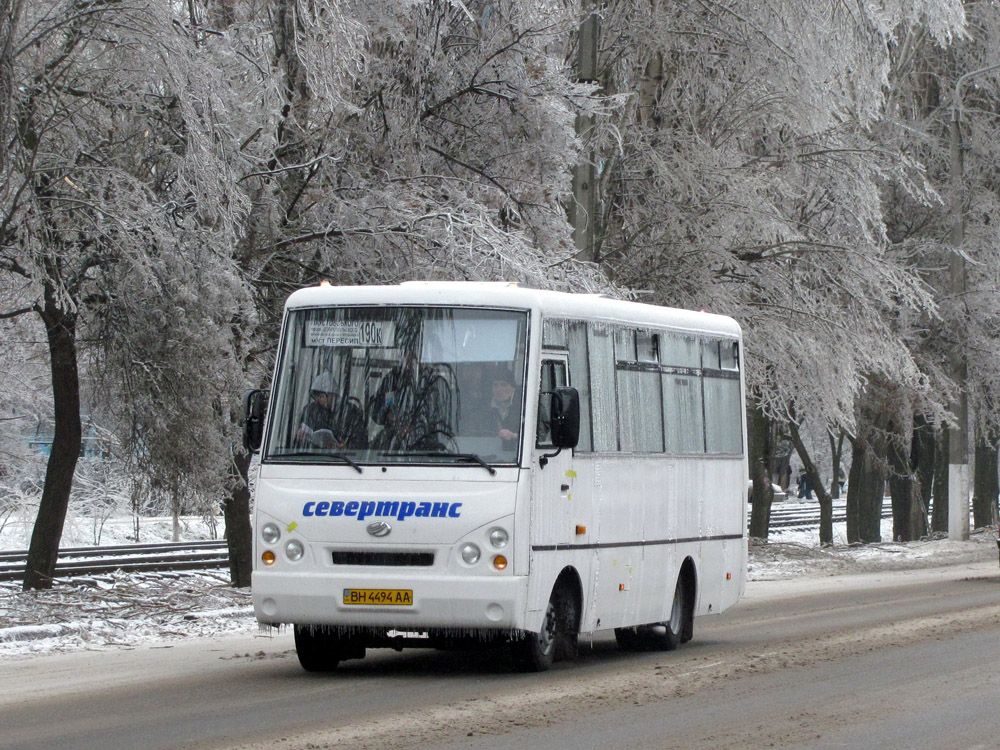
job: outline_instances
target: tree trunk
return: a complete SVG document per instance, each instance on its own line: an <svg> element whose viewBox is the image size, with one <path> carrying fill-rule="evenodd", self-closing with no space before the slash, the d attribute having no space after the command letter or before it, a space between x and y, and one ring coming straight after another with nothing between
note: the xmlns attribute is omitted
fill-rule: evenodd
<svg viewBox="0 0 1000 750"><path fill-rule="evenodd" d="M251 586L252 561L252 527L250 521L250 504L251 496L248 479L251 456L243 447L237 447L233 453L233 459L230 495L224 504L224 512L231 579L232 585L239 589Z"/></svg>
<svg viewBox="0 0 1000 750"><path fill-rule="evenodd" d="M835 439L833 431L828 431L828 435L831 449L832 465L832 472L831 489L830 493L831 499L839 499L841 490L840 484L841 466L845 433L841 430Z"/></svg>
<svg viewBox="0 0 1000 750"><path fill-rule="evenodd" d="M856 438L852 443L852 462L847 491L847 535L849 544L868 543L881 541L880 528L885 479L884 468L870 445L864 439Z"/></svg>
<svg viewBox="0 0 1000 750"><path fill-rule="evenodd" d="M977 441L975 452L974 481L973 508L973 518L974 528L982 528L993 525L996 521L997 515L997 502L1000 489L998 478L998 448L988 435L982 436Z"/></svg>
<svg viewBox="0 0 1000 750"><path fill-rule="evenodd" d="M175 479L171 484L170 491L170 499L172 527L171 540L174 542L180 542L180 527L181 501L179 485L179 481Z"/></svg>
<svg viewBox="0 0 1000 750"><path fill-rule="evenodd" d="M756 403L752 403L748 409L749 456L751 476L753 483L751 502L752 503L749 536L765 540L768 536L771 504L773 500L772 480L769 471L772 461L773 445L771 439L771 422Z"/></svg>
<svg viewBox="0 0 1000 750"><path fill-rule="evenodd" d="M929 510L934 476L936 447L933 428L922 415L917 414L914 418L914 429L911 462L917 482L917 489L911 509L911 539L918 539L926 535L929 527Z"/></svg>
<svg viewBox="0 0 1000 750"><path fill-rule="evenodd" d="M932 532L948 533L948 493L950 442L950 433L948 429L943 428L938 431L937 439L933 485L933 492L931 528Z"/></svg>
<svg viewBox="0 0 1000 750"><path fill-rule="evenodd" d="M49 348L54 404L54 434L51 452L47 465L44 486L29 548L23 584L23 590L51 588L57 560L59 545L67 512L75 469L82 445L82 430L80 412L80 389L76 345L76 314L60 309L56 302L52 285L46 284L43 308L38 311L46 329Z"/></svg>
<svg viewBox="0 0 1000 750"><path fill-rule="evenodd" d="M816 493L820 511L819 541L821 546L833 546L832 519L832 497L827 492L821 480L819 473L806 448L801 438L798 426L794 421L789 421L790 436L801 461Z"/></svg>
<svg viewBox="0 0 1000 750"><path fill-rule="evenodd" d="M893 541L912 541L911 526L911 508L918 501L917 494L916 478L911 468L908 448L912 448L913 437L907 425L900 421L896 429L890 428L887 456L890 471L889 484L891 499L893 529L892 534Z"/></svg>

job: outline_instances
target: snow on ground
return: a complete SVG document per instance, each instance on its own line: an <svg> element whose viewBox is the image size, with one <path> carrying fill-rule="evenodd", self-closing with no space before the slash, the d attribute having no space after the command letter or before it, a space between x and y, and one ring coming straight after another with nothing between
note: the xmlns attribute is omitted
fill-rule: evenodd
<svg viewBox="0 0 1000 750"><path fill-rule="evenodd" d="M141 517L137 522L134 517L108 518L84 515L69 515L66 520L60 544L61 548L85 547L97 545L109 546L139 543L169 542L172 538L173 519L169 517ZM37 506L27 506L5 516L0 516L0 550L27 550L34 524L37 515ZM222 517L181 516L178 520L179 539L185 541L223 539L224 529Z"/></svg>
<svg viewBox="0 0 1000 750"><path fill-rule="evenodd" d="M0 583L0 660L59 651L98 650L125 648L204 636L251 633L257 630L250 603L249 589L234 589L229 584L228 572L220 570L191 573L117 573L99 577L74 579L69 583L62 583L47 591L21 592L18 583Z"/></svg>
<svg viewBox="0 0 1000 750"><path fill-rule="evenodd" d="M748 581L774 580L803 576L820 576L944 566L998 559L997 534L994 528L979 529L972 532L968 541L953 541L938 535L918 541L906 543L886 542L850 547L846 540L846 523L834 523L834 548L821 548L818 543L818 528L807 531L777 529L770 532L767 544L752 542L750 547L748 573ZM881 527L882 540L892 540L892 519L883 519Z"/></svg>
<svg viewBox="0 0 1000 750"><path fill-rule="evenodd" d="M18 583L0 583L0 661L55 652L133 648L207 636L257 633L248 590L232 589L225 570L189 573L118 573L59 584L50 591L21 592ZM767 544L751 544L748 581L756 581L950 565L997 559L996 532L992 529L975 531L965 543L934 538L911 543L885 543L853 547L846 546L844 523L835 524L835 547L825 549L818 547L818 531L773 531ZM142 541L169 541L170 521L156 522L144 521ZM185 539L214 538L210 529L193 519L187 519ZM130 522L107 524L103 544L126 542L113 530ZM6 534L0 534L0 549L24 548L24 544L12 544ZM64 546L85 545L82 535L64 541ZM891 521L883 521L882 538L891 539ZM86 523L78 521L75 526L86 529Z"/></svg>

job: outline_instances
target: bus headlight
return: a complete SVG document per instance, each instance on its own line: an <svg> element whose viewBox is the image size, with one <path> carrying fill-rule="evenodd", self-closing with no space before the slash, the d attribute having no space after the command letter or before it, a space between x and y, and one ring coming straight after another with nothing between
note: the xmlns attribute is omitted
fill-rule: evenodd
<svg viewBox="0 0 1000 750"><path fill-rule="evenodd" d="M494 548L501 549L505 547L509 540L509 536L506 530L498 527L491 530L490 532L489 539L491 544Z"/></svg>
<svg viewBox="0 0 1000 750"><path fill-rule="evenodd" d="M302 543L296 539L292 539L287 542L285 546L285 553L289 560L296 561L302 559L304 552L304 547Z"/></svg>
<svg viewBox="0 0 1000 750"><path fill-rule="evenodd" d="M481 553L478 546L472 543L465 543L461 549L461 557L467 564L472 565L479 561Z"/></svg>
<svg viewBox="0 0 1000 750"><path fill-rule="evenodd" d="M281 534L279 527L275 523L267 522L261 529L261 538L266 544L271 545L279 541Z"/></svg>

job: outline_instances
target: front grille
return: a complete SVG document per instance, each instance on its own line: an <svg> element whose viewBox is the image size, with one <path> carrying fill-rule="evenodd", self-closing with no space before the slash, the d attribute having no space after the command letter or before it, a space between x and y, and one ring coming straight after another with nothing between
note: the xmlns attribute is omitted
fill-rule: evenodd
<svg viewBox="0 0 1000 750"><path fill-rule="evenodd" d="M434 553L430 552L342 551L333 551L332 560L335 565L379 566L410 567L423 567L432 566L434 562Z"/></svg>

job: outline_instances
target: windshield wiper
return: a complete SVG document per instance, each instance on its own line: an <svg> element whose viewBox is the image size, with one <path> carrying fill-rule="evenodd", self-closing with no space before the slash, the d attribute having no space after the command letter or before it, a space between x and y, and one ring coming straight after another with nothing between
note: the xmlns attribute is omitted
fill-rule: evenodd
<svg viewBox="0 0 1000 750"><path fill-rule="evenodd" d="M330 459L343 461L359 472L357 473L363 473L362 467L353 460L344 454L340 453L331 453L308 451L294 451L292 452L274 454L274 458L297 457L308 457L318 459Z"/></svg>
<svg viewBox="0 0 1000 750"><path fill-rule="evenodd" d="M445 451L407 451L401 455L427 457L454 458L473 462L478 464L489 471L490 475L496 475L496 469L477 454L469 453L452 453Z"/></svg>

